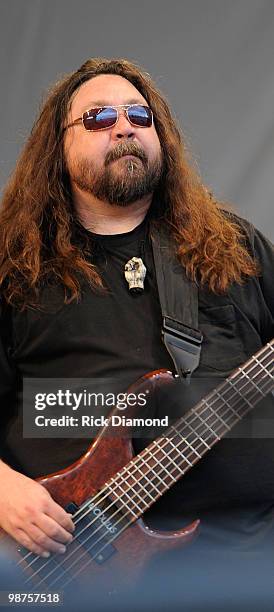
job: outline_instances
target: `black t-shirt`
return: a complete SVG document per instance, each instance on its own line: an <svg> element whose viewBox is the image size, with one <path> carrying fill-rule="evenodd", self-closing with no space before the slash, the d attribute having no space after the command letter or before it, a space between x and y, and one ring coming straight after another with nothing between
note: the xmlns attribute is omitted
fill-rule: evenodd
<svg viewBox="0 0 274 612"><path fill-rule="evenodd" d="M83 228L78 228L79 240L88 238L90 247L90 261L97 266L108 289L107 293L95 292L84 283L81 302L64 305L62 289L58 285L45 287L41 295L44 311L5 309L2 318L2 343L0 348L1 370L1 413L3 437L2 457L15 468L33 477L50 473L68 466L82 455L90 444L86 439L24 439L22 435L22 398L20 382L23 378L63 378L74 377L83 378L110 377L130 383L149 371L161 368L174 368L171 359L161 339L161 314L151 247L146 220L131 232L113 236L95 236ZM244 512L252 508L252 528L255 534L262 533L262 515L267 521L267 533L272 521L274 497L274 441L270 430L268 439L258 437L255 430L255 435L242 438L240 433L234 438L223 440L154 506L153 511L163 515L177 513L185 517L185 521L211 516L227 516L227 525L240 512L244 518L241 527L242 541L248 540L250 516ZM184 398L186 407L199 398L204 388L203 379L217 381L244 361L274 334L274 319L273 276L274 257L271 245L258 233L251 230L250 247L261 261L262 273L260 279L252 279L243 286L233 286L226 296L217 296L206 291L199 291L199 325L204 335L200 365ZM144 292L138 295L130 293L124 275L124 264L134 256L140 256L141 250L147 270ZM269 402L255 410L251 418L253 433L257 418L270 419L273 403ZM137 451L148 441L135 440L135 447ZM15 390L18 398L15 402Z"/></svg>
<svg viewBox="0 0 274 612"><path fill-rule="evenodd" d="M29 310L23 313L13 312L12 321L13 335L12 362L14 369L10 369L9 375L14 374L19 381L24 378L80 378L87 379L108 378L117 381L117 389L125 391L129 385L148 372L160 368L173 368L173 363L161 339L161 311L158 296L152 252L147 230L146 218L137 228L127 234L104 236L94 235L82 227L77 227L79 241L84 238L89 240L90 261L96 265L102 277L107 292L94 291L84 284L81 302L63 305L63 291L57 286L44 288L42 299L45 312ZM83 454L90 441L83 439L34 440L22 438L22 392L19 388L17 407L14 397L10 402L10 412L2 409L2 419L10 418L12 413L18 413L9 425L3 455L11 465L34 477L55 471L69 465ZM147 269L143 292L139 294L130 292L124 273L125 263L134 256L140 256L140 248L143 252L143 259Z"/></svg>

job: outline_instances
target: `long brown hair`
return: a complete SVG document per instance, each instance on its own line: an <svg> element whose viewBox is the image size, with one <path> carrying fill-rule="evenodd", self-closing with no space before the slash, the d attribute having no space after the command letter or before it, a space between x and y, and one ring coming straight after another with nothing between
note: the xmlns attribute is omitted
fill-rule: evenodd
<svg viewBox="0 0 274 612"><path fill-rule="evenodd" d="M5 300L23 308L28 305L37 305L39 301L39 287L49 277L59 281L64 289L64 302L80 299L82 276L94 287L102 287L102 281L95 266L89 263L82 248L73 239L76 216L72 201L69 177L66 168L63 146L63 132L73 95L84 82L100 74L116 74L128 79L146 99L154 114L156 128L162 148L164 165L164 173L158 190L153 199L158 205L151 209L155 219L169 227L177 248L178 256L189 278L217 293L225 292L232 282L241 283L246 277L257 273L257 266L248 252L239 225L222 210L222 205L214 200L190 162L182 137L164 97L158 90L148 74L140 69L137 65L124 59L92 58L85 62L79 69L58 82L51 91L32 130L4 192L0 214L0 283Z"/></svg>

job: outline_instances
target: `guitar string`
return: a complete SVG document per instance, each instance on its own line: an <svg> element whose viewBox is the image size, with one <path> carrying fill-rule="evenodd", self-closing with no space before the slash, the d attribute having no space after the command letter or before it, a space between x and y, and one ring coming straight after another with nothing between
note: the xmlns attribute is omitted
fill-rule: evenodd
<svg viewBox="0 0 274 612"><path fill-rule="evenodd" d="M78 570L73 576L69 576L67 580L61 584L58 588L65 588L71 581L75 579L75 577L85 569L94 559L100 555L105 548L119 536L120 536L123 531L128 527L128 525L124 525L120 530L118 534L115 534L115 536L105 544L102 547L98 552L97 550L95 557L90 557L86 563L80 568ZM74 562L70 567L66 568L67 569L63 572L63 576L67 574L67 570L71 569L72 565L76 565L75 564ZM57 579L50 583L51 588L60 578L58 575ZM76 560L78 561L85 555L83 554Z"/></svg>
<svg viewBox="0 0 274 612"><path fill-rule="evenodd" d="M157 449L161 451L163 449L159 448L161 449ZM158 480L159 478L156 474L156 477L158 477ZM125 516L121 518L123 518L126 516L124 515ZM147 464L146 463L146 465L147 465ZM149 467L150 467L150 466L149 465ZM169 477L169 474L168 475ZM138 484L138 483L137 482L137 484ZM123 493L124 493L124 492L123 491ZM153 501L154 501L154 500L153 499ZM93 535L94 535L94 534L93 533ZM31 553L30 552L30 554L31 554ZM39 557L38 556L38 558L39 558Z"/></svg>
<svg viewBox="0 0 274 612"><path fill-rule="evenodd" d="M118 473L115 477L110 480L109 483L111 482L115 484L117 480L119 486L115 488L121 488L121 482L118 482L117 476L119 477L118 478L122 479L122 473ZM109 490L106 491L107 495L103 498L99 501L103 501L109 494L110 493L115 493L115 489L112 488L109 492ZM129 477L133 475L131 471L130 473L128 469L129 467L129 463L125 468L128 473ZM143 464L145 457L144 453L140 456L140 460L141 460ZM199 424L200 428L208 419L208 418L212 418L210 414L205 421ZM208 407L203 405L203 410L199 413L201 414L206 410L208 410ZM192 414L192 419L190 422L186 422L187 426L190 426L191 423L193 423L193 416ZM200 414L199 416L194 415L194 419L195 419L199 418ZM138 469L139 471L139 465L136 465L137 470L135 469L136 472ZM140 484L135 478L137 485ZM144 448L144 452L146 451L148 450ZM136 460L136 456L132 461ZM142 479L144 476L144 474L142 474ZM227 411L227 407L225 407L226 409L226 413ZM168 439L166 443L167 445L168 443ZM148 454L150 454L150 451L148 451ZM95 497L94 499L93 497L93 503L94 501ZM159 451L162 449L158 449ZM141 465L140 467L144 467ZM152 466L148 466L146 467L150 467ZM108 510L108 508L105 509ZM235 396L235 391L234 394Z"/></svg>
<svg viewBox="0 0 274 612"><path fill-rule="evenodd" d="M158 452L162 452L162 447L160 448L158 448ZM159 481L159 477L156 473L156 477ZM75 522L79 522L79 519L80 521L82 517L81 517ZM123 519L127 516L124 514L122 518ZM193 450L192 450L189 456L193 453ZM115 514L120 511L119 508ZM169 457L167 456L169 455L165 455L165 458ZM172 449L172 452L174 452L174 449ZM112 505L116 502L112 502L114 503L110 505ZM105 511L106 511L109 509L107 508ZM138 481L136 481L137 483L138 485ZM175 434L178 435L178 433ZM169 441L166 442L169 443ZM138 492L137 495L139 495ZM102 500L103 499L99 500L102 501ZM88 528L88 527L89 526L85 527ZM39 557L38 557L39 559L41 558ZM180 444L182 443L181 441ZM130 473L129 476L131 475ZM120 489L120 484L119 487ZM123 494L124 496L124 491ZM76 512L75 515L77 514ZM33 553L28 553L31 554ZM199 439L198 437L197 439ZM149 467L151 467L150 465ZM169 473L168 475L170 475ZM113 518L112 516L111 518ZM93 520L92 522L94 522ZM82 531L84 531L83 529ZM81 531L80 533L82 533ZM79 533L78 535L80 535ZM41 567L40 569L42 569ZM227 410L226 411L227 413ZM193 444L193 441L192 442Z"/></svg>
<svg viewBox="0 0 274 612"><path fill-rule="evenodd" d="M100 540L104 539L105 535L104 533L100 538L93 543L93 546L97 545ZM125 518L123 515L114 525L114 526L119 524ZM70 570L76 562L76 560L75 561L75 562L70 565L67 569L69 569ZM134 516L133 518L131 513L131 523L134 519ZM102 552L100 551L99 551L99 553L97 551L96 556ZM114 536L116 537L121 533L120 531L119 533ZM59 577L58 575L57 580L59 580L60 576ZM86 540L82 543L84 544L87 540ZM56 580L52 583L54 584L56 581ZM92 535L93 538L94 534L94 532ZM89 549L89 553L90 551L92 549ZM79 561L79 557L77 560L78 561ZM198 460L196 457L196 461ZM108 544L107 542L106 547ZM88 539L90 539L89 537ZM83 556L82 554L81 556ZM48 575L47 577L49 577Z"/></svg>
<svg viewBox="0 0 274 612"><path fill-rule="evenodd" d="M127 470L130 464L136 463L136 461L137 457L134 457L131 461L130 463L125 466L124 465L123 471ZM79 510L75 514L75 516L79 515L79 511L80 513L83 508L84 510L85 505L83 504ZM97 499L95 498L100 495L100 491L96 496L92 498L93 502ZM211 403L213 407L215 402L216 403L217 400L218 402L220 398L216 398L218 399ZM122 471L118 472L116 476L122 476ZM203 407L202 412L199 414L202 414L207 407ZM146 452L148 450L146 449L142 452L142 454ZM86 505L87 505L91 502L87 500ZM241 388L242 390L246 385L246 384ZM231 392L231 388L228 389L228 391ZM235 389L233 389L234 394L235 396ZM194 413L194 418L197 418L195 414ZM106 496L106 498L109 493L109 491L108 491ZM255 366L253 363L253 367L256 367L256 363ZM102 498L101 501L103 501ZM138 470L138 465L137 468ZM102 488L101 491L102 493Z"/></svg>
<svg viewBox="0 0 274 612"><path fill-rule="evenodd" d="M88 506L88 510L83 514L83 510L85 510L85 507L89 505L90 501L86 501L81 507L75 514L74 517L78 516L78 520L75 521L75 525L90 512L90 508ZM134 472L139 471L141 467L142 468L143 468L143 464L145 461L145 455L148 449L144 449L142 458L141 456L140 458L142 462L142 463L140 467L137 465L133 467L135 467ZM136 462L136 458L135 456L127 466L124 466L123 471L128 471L129 466L135 462ZM102 502L108 497L110 492L109 490L105 489L106 491L106 495L98 501ZM94 498L92 498L93 503L104 491L102 488ZM156 453L161 452L169 442L168 439L163 447L157 449ZM19 562L21 563L26 560L26 558L35 553L28 552L27 555ZM122 473L117 473L116 477L112 478L110 482L114 480L119 475L119 478L122 478ZM202 410L201 414L206 410L209 408L205 405ZM127 477L132 477L132 472L127 473ZM193 424L193 420L186 424L190 427L192 422ZM147 477L143 473L142 475L142 479ZM117 488L121 488L121 483L119 483ZM194 420L197 419L196 413L194 416ZM257 366L257 364L253 364L253 368ZM139 482L134 478L138 486ZM203 423L200 423L199 426L203 426ZM208 420L208 416L205 422L204 420L204 424ZM115 505L115 501L111 504L111 505ZM36 559L35 557L32 562L31 565ZM107 511L111 506L110 506L105 510ZM231 389L229 388L229 392L231 392ZM110 491L116 493L115 492L114 490ZM217 402L219 399L221 398L217 398ZM211 415L209 415L209 418L211 418ZM234 390L234 394L235 396L235 392ZM153 442L157 442L157 440ZM39 555L38 559L40 559ZM174 452L174 448L173 451L171 452ZM213 401L212 404L213 406ZM157 474L156 477L157 479Z"/></svg>
<svg viewBox="0 0 274 612"><path fill-rule="evenodd" d="M118 472L116 476L121 477L123 474L123 472L128 471L129 466L131 466L135 464L137 469L139 469L139 465L138 467L136 460L138 456L132 459L120 472ZM146 448L141 454L140 452L141 461L142 459L146 453L149 454L150 450ZM209 398L209 396L200 402L200 404L203 404L202 412L201 410L200 413L201 414L209 407L205 407L203 403L205 399ZM220 397L217 397L211 404L213 407L216 402L220 401ZM258 365L253 363L251 369L250 367L250 371L255 368L259 366ZM244 379L245 383L241 388L241 391L248 383L249 382ZM194 412L191 416L195 418L197 418L197 416ZM225 390L231 393L231 387ZM228 381L224 381L224 382L221 386L223 387L226 383ZM235 388L232 389L234 395L235 397ZM214 392L210 392L210 396L214 395ZM115 477L110 480L112 481L117 478ZM192 419L189 424L193 423ZM109 491L108 491L106 496L106 498L109 493ZM94 496L93 501L95 501L96 497L95 498ZM87 501L87 505L91 502ZM78 510L76 514L80 514ZM219 388L220 392L221 390L220 385ZM114 493L116 492L114 491L110 491ZM84 505L81 507L84 508ZM242 402L242 398L240 398L241 400ZM198 403L197 408L199 405Z"/></svg>
<svg viewBox="0 0 274 612"><path fill-rule="evenodd" d="M116 524L116 525L126 518L125 515L120 518L120 519ZM93 546L97 544L101 539L105 537L105 534L98 539ZM70 567L66 569L71 569L71 567L76 563L74 562ZM115 534L115 538L116 537L121 533L121 531L117 534ZM101 553L96 552L96 556ZM123 529L127 527L129 525L125 525L125 526ZM59 577L58 575L57 580L59 580L60 576ZM81 544L83 544L87 541L85 541ZM109 543L109 542L105 545L107 546ZM45 579L49 577L49 575L45 578ZM93 538L94 534L94 532L92 535ZM79 561L79 558L76 560ZM238 420L237 418L236 423ZM55 580L53 583L53 585L55 581L56 582ZM52 573L51 571L50 574ZM65 573L64 571L63 574ZM81 548L80 546L79 548ZM76 552L75 550L74 552ZM81 556L83 556L82 554Z"/></svg>
<svg viewBox="0 0 274 612"><path fill-rule="evenodd" d="M62 576L60 576L60 573L51 585L55 583L65 574L68 572L66 570L62 572ZM72 566L77 562L84 556L85 552L79 557L78 555L78 557L73 564L71 564L69 568L66 569L71 569ZM105 546L98 552L97 551L96 556L105 548L106 545L107 547L112 540L113 541L114 538L111 538L113 539L109 542L107 542ZM125 525L123 529L117 534L115 534L115 539L126 527L127 529L128 525ZM57 570L56 569L55 567L54 570L44 578L41 582L43 582L43 580L48 578L50 574ZM122 517L116 524L120 523L125 517ZM95 544L99 542L101 539L105 537L105 534L95 543ZM81 548L83 547L79 547L77 548ZM131 521L132 522L133 518ZM93 559L92 557L91 560Z"/></svg>

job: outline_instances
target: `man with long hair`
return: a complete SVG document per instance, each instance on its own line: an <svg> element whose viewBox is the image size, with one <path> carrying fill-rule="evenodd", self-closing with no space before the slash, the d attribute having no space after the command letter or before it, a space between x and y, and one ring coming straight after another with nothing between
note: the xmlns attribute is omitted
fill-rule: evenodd
<svg viewBox="0 0 274 612"><path fill-rule="evenodd" d="M83 378L118 377L122 372L131 383L146 372L161 368L174 369L172 360L161 339L161 313L151 243L152 228L164 228L169 237L171 250L187 280L199 288L199 326L204 336L200 364L194 376L224 376L242 363L274 335L274 307L272 279L274 256L270 243L247 222L239 218L214 199L192 166L181 135L167 103L148 75L135 64L125 60L95 58L87 61L77 70L56 84L45 102L3 195L0 217L1 350L1 413L3 438L0 471L0 525L21 544L40 556L63 551L72 538L73 524L70 516L34 478L67 467L85 452L88 442L80 439L24 439L22 432L22 382L24 378ZM245 499L251 504L258 500L258 486L263 499L269 500L274 491L273 479L263 478L260 470L267 462L274 468L274 455L267 443L251 480L245 478L248 465L242 468L232 455L242 441L235 440L230 456L224 443L184 481L184 493L178 482L176 498L190 515L202 510L201 492L211 473L216 473L214 486L204 494L205 507L217 508L221 498L224 505ZM129 291L124 276L124 264L132 257L142 258L147 270L143 291L134 294ZM220 473L220 461L228 478L227 483ZM168 504L175 503L171 490Z"/></svg>

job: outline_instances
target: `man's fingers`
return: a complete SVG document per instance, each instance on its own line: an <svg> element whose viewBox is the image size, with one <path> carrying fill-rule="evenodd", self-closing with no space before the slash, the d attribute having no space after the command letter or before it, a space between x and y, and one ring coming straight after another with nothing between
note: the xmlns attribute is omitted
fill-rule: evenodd
<svg viewBox="0 0 274 612"><path fill-rule="evenodd" d="M75 529L75 526L69 514L58 504L53 500L51 498L50 511L50 512L45 513L57 522L58 524L70 533L73 533Z"/></svg>
<svg viewBox="0 0 274 612"><path fill-rule="evenodd" d="M20 529L17 529L15 534L13 536L19 544L33 553L46 558L50 556L50 553L33 541L30 536Z"/></svg>
<svg viewBox="0 0 274 612"><path fill-rule="evenodd" d="M69 532L59 524L50 516L42 514L37 523L36 519L33 524L40 528L41 531L49 538L59 543L67 544L72 541L73 536L71 532Z"/></svg>
<svg viewBox="0 0 274 612"><path fill-rule="evenodd" d="M28 537L41 549L49 552L63 554L66 550L66 546L59 541L50 537L38 526L34 524L30 524L28 527Z"/></svg>

